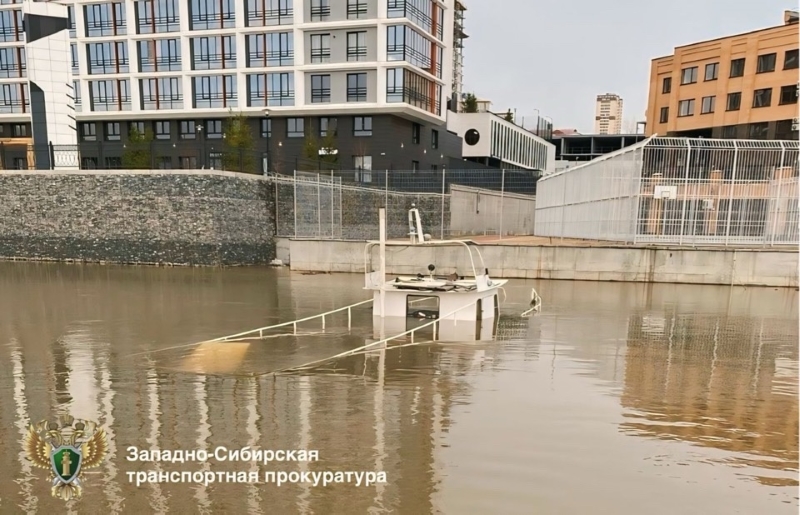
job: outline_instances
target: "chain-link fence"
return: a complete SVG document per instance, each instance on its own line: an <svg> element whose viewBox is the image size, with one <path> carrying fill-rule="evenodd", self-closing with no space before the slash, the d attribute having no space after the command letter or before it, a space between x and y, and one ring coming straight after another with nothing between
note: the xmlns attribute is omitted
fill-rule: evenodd
<svg viewBox="0 0 800 515"><path fill-rule="evenodd" d="M643 142L602 157L586 164L543 177L539 182L535 217L535 234L542 236L593 239L637 243L655 243L685 245L763 245L798 244L798 193L798 141L724 140L673 138L651 138Z"/></svg>
<svg viewBox="0 0 800 515"><path fill-rule="evenodd" d="M423 219L425 232L436 238L476 235L532 235L535 206L535 183L539 176L530 171L488 170L442 170L425 171L367 170L296 172L292 175L274 175L278 235L282 237L336 239L378 239L378 208L385 207L387 211L387 238L399 238L408 234L408 210L417 207Z"/></svg>

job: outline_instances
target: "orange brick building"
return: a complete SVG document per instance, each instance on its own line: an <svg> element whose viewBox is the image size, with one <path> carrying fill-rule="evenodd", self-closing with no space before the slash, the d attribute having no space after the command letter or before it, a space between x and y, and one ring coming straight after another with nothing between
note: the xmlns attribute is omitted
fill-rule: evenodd
<svg viewBox="0 0 800 515"><path fill-rule="evenodd" d="M657 58L652 61L647 112L647 135L740 139L798 139L798 36L798 13L786 10L783 24L746 33L676 47L673 55Z"/></svg>

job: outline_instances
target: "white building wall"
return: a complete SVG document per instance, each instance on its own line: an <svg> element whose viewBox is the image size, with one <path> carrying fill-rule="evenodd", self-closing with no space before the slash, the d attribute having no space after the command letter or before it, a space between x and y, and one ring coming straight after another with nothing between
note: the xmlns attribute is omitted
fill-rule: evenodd
<svg viewBox="0 0 800 515"><path fill-rule="evenodd" d="M555 146L547 141L524 129L492 113L457 113L449 112L447 127L449 131L457 133L463 140L463 156L475 158L492 157L514 166L529 169L537 169L547 173L555 171ZM471 144L470 131L476 131L479 137L477 143Z"/></svg>
<svg viewBox="0 0 800 515"><path fill-rule="evenodd" d="M78 44L79 74L66 82L77 81L81 103L76 107L78 120L148 119L163 117L166 113L175 118L196 118L225 116L230 108L192 108L192 78L200 76L234 75L236 79L236 111L260 115L265 108L247 105L247 75L257 73L290 73L294 74L295 100L293 106L269 106L271 113L278 116L324 115L329 112L361 114L397 113L435 123L443 123L446 118L447 100L452 88L453 58L453 0L431 0L444 9L442 41L407 17L388 18L388 0L366 0L372 15L369 19L338 19L331 21L308 21L312 0L293 0L293 24L262 27L247 27L247 0L236 0L234 4L235 28L207 30L190 30L190 0L177 0L180 31L151 34L137 34L136 0L123 0L126 24L125 35L87 37L83 6L111 4L94 0L63 0L56 5L74 6L74 18L77 36L68 42ZM368 30L376 31L376 48L369 52L376 57L370 61L348 62L310 63L306 58L306 40L310 33ZM312 86L304 79L307 72L323 73L366 71L376 75L370 102L320 103L306 103L306 90ZM387 27L391 25L407 25L443 48L441 78L405 61L387 61ZM390 68L405 68L441 86L440 111L436 114L405 103L387 103L386 98L386 71ZM263 33L288 32L293 34L294 66L247 68L246 35ZM192 70L191 37L234 36L236 44L235 68L222 70ZM180 40L181 71L139 72L138 42L157 39L176 39ZM140 80L155 77L179 77L184 104L183 109L142 110ZM122 40L127 44L130 72L118 74L90 74L87 62L87 44ZM90 106L90 81L128 79L131 101L131 111L91 111ZM27 112L9 112L0 110L0 119L7 121L30 121ZM26 83L26 77L0 77L0 85ZM330 0L332 12L346 12L345 0ZM24 39L0 41L0 48L24 46ZM23 3L0 4L0 12L21 10Z"/></svg>

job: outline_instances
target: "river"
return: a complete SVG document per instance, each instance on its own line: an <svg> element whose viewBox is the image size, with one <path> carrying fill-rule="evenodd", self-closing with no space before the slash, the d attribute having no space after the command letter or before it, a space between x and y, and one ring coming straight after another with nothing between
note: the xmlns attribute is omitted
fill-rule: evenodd
<svg viewBox="0 0 800 515"><path fill-rule="evenodd" d="M269 373L327 357L371 342L373 331L370 307L354 310L349 331L345 314L300 324L297 336L274 332L262 340L228 344L193 344L228 334L308 316L366 299L361 275L309 275L272 268L161 268L0 262L0 513L62 512L65 502L51 497L48 471L31 467L21 444L30 423L64 414L99 422L108 433L109 453L100 467L82 472L83 498L68 503L73 513L225 513L670 514L795 514L798 509L798 292L787 289L554 281L510 281L493 341L418 345L360 354L297 373L276 376ZM286 483L282 484L164 482L135 484L136 473L152 471L170 477L171 472L286 472L386 472L386 482L374 485ZM258 463L214 460L184 463L128 461L129 448L214 451L219 445L230 449L319 450L319 461ZM518 316L527 306L534 285L544 301L541 313L526 319Z"/></svg>

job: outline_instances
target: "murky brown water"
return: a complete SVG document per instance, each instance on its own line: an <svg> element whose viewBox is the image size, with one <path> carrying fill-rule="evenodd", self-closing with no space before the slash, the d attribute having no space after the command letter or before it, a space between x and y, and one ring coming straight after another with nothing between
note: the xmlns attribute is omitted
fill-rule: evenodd
<svg viewBox="0 0 800 515"><path fill-rule="evenodd" d="M417 346L352 356L303 375L253 377L249 374L298 365L362 345L373 335L369 308L355 312L350 333L345 316L329 320L324 334L317 322L301 326L302 335L271 338L215 353L181 345L321 312L365 299L361 275L305 275L270 269L161 269L0 263L0 513L62 512L65 503L50 496L47 470L33 469L24 457L21 440L28 423L66 413L105 424L110 437L110 456L99 469L84 472L84 498L71 504L72 513L239 513L666 514L797 513L798 425L798 294L792 290L512 280L495 342ZM386 471L387 483L378 487L226 484L129 484L127 472L154 470L154 464L127 462L126 447L213 450L218 445L275 449L318 449L321 461L262 467L244 463L160 464L163 471ZM531 319L519 319L534 284L544 300L543 313ZM196 374L205 367L215 375Z"/></svg>

